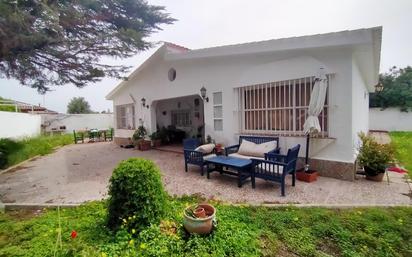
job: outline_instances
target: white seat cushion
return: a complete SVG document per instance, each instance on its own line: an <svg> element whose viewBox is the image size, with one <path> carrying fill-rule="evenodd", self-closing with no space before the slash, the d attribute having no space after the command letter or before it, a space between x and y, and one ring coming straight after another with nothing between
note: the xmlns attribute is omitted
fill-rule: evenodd
<svg viewBox="0 0 412 257"><path fill-rule="evenodd" d="M210 159L208 158L216 157L216 154L207 154L209 155L204 155L203 158L205 160Z"/></svg>
<svg viewBox="0 0 412 257"><path fill-rule="evenodd" d="M228 155L231 157L234 157L244 159L250 159L252 158L264 160L264 158L263 157L259 157L244 155L237 153L233 153Z"/></svg>
<svg viewBox="0 0 412 257"><path fill-rule="evenodd" d="M277 146L277 142L275 141L270 141L265 143L257 144L243 139L238 151L239 154L249 156L260 157L264 157L264 154L275 149Z"/></svg>
<svg viewBox="0 0 412 257"><path fill-rule="evenodd" d="M201 152L205 154L208 154L212 152L215 147L215 144L205 144L203 145L202 145L196 148L195 151L197 151Z"/></svg>

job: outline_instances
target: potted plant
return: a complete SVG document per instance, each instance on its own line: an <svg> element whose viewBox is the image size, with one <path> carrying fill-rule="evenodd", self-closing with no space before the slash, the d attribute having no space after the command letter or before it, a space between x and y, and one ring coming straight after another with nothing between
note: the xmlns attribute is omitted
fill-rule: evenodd
<svg viewBox="0 0 412 257"><path fill-rule="evenodd" d="M310 169L309 160L308 161L309 158L310 134L309 132L306 136L306 146L305 163L304 168L296 171L296 178L301 181L303 181L309 183L316 181L318 176L318 172L316 170Z"/></svg>
<svg viewBox="0 0 412 257"><path fill-rule="evenodd" d="M207 145L208 144L212 143L213 140L211 136L209 135L207 135L206 140Z"/></svg>
<svg viewBox="0 0 412 257"><path fill-rule="evenodd" d="M184 211L184 220L183 224L187 232L196 234L203 235L209 234L212 230L215 222L215 216L216 210L212 205L208 204L197 204L199 205L188 206Z"/></svg>
<svg viewBox="0 0 412 257"><path fill-rule="evenodd" d="M153 132L150 136L151 141L152 139L153 147L159 147L161 145L162 141L160 137L160 135L159 131L155 131L157 132Z"/></svg>
<svg viewBox="0 0 412 257"><path fill-rule="evenodd" d="M143 151L150 150L151 146L151 141L145 140L146 135L147 137L147 132L146 128L142 125L140 126L139 126L135 132L134 131L133 138L134 143L138 148L139 150Z"/></svg>
<svg viewBox="0 0 412 257"><path fill-rule="evenodd" d="M219 143L215 145L215 151L216 155L222 155L224 151L224 148L222 144Z"/></svg>
<svg viewBox="0 0 412 257"><path fill-rule="evenodd" d="M169 143L168 131L166 127L163 126L159 131L158 129L158 136L162 144L164 144L164 145Z"/></svg>
<svg viewBox="0 0 412 257"><path fill-rule="evenodd" d="M380 144L371 136L364 133L359 133L359 137L361 140L361 145L359 148L359 153L357 159L360 165L363 166L366 177L366 179L379 182L383 180L383 179L387 165L393 161L394 161L394 149L392 145L388 144Z"/></svg>

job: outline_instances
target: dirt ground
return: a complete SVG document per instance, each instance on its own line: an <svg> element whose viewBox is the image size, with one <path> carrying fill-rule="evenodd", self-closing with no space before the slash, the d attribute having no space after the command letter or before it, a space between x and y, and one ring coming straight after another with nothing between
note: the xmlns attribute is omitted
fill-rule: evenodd
<svg viewBox="0 0 412 257"><path fill-rule="evenodd" d="M241 188L237 187L236 178L221 175L213 172L210 179L200 175L199 167L191 166L188 173L184 171L183 154L152 150L144 152L121 148L112 143L93 143L64 146L51 154L26 163L18 169L0 175L0 200L6 203L79 203L92 200L98 200L106 197L108 182L114 168L120 161L132 157L141 157L153 160L161 169L166 190L172 195L200 194L208 198L216 198L230 202L267 203L299 203L324 205L331 204L357 205L370 204L384 205L401 204L411 204L410 189L402 175L391 173L389 186L386 181L379 183L368 181L362 178L352 182L323 177L314 183L309 184L298 181L296 187L292 187L289 177L286 188L286 197L281 197L279 184L257 179L256 189L252 189L249 181Z"/></svg>

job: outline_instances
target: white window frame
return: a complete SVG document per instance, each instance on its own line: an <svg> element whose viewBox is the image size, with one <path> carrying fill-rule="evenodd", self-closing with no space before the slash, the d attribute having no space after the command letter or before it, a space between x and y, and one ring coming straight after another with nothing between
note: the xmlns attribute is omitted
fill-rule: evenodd
<svg viewBox="0 0 412 257"><path fill-rule="evenodd" d="M213 127L214 131L223 131L223 92L221 91L217 91L219 92L213 92L212 96L213 108ZM222 117L216 117L215 114L215 108L217 107L221 107L222 111ZM216 94L221 94L221 103L215 103L215 99L214 95ZM222 125L222 128L220 129L216 129L215 122L216 121L221 121Z"/></svg>
<svg viewBox="0 0 412 257"><path fill-rule="evenodd" d="M305 77L303 78L272 82L262 84L252 85L237 88L238 102L238 115L240 134L261 134L289 136L303 136L303 124L307 117L308 113L309 100L304 96L302 101L302 96L310 95L312 89L315 81L313 77ZM331 75L327 75L328 79L328 89L325 107L323 112L318 116L323 131L318 135L321 137L328 137L330 114L328 106L329 100L329 92ZM275 102L280 99L284 106L280 106ZM298 115L305 115L301 120ZM271 116L271 112L275 112L275 116ZM249 129L251 125L254 129Z"/></svg>
<svg viewBox="0 0 412 257"><path fill-rule="evenodd" d="M171 124L178 128L184 128L191 127L192 122L191 117L191 113L190 109L185 109L183 110L172 110L171 113ZM176 115L177 115L176 120L177 121L175 125L173 116ZM187 119L184 117L182 116L186 116L187 114Z"/></svg>
<svg viewBox="0 0 412 257"><path fill-rule="evenodd" d="M136 129L135 120L135 108L134 104L123 104L125 105L120 105L116 106L116 111L117 129L134 130ZM121 115L122 109L124 109L124 115ZM128 112L128 108L130 108L129 110ZM128 125L131 124L131 126Z"/></svg>

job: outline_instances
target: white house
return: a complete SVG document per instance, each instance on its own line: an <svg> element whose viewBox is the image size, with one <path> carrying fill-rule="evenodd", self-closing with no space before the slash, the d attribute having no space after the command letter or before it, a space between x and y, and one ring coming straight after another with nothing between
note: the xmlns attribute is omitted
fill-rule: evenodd
<svg viewBox="0 0 412 257"><path fill-rule="evenodd" d="M310 152L311 166L319 170L322 175L350 180L354 179L356 152L358 144L357 132L368 131L368 92L373 91L378 81L380 58L382 27L364 29L256 42L192 50L166 42L149 58L129 76L128 80L122 82L109 93L106 98L113 101L115 113L115 142L121 143L132 135L136 127L143 123L149 131L155 131L157 127L173 125L186 131L190 137L200 131L204 135L211 135L217 142L226 145L236 143L240 134L276 135L280 136L280 145L285 152L288 147L298 143L302 144L301 157L305 152L305 139L303 133L303 124L306 118L311 89L321 67L326 70L328 81L328 92L324 109L320 115L319 120L323 131L318 137L311 140ZM203 100L200 90L203 86L206 90L206 96Z"/></svg>

